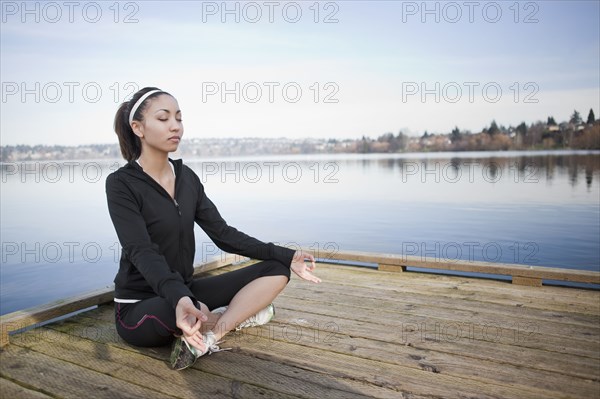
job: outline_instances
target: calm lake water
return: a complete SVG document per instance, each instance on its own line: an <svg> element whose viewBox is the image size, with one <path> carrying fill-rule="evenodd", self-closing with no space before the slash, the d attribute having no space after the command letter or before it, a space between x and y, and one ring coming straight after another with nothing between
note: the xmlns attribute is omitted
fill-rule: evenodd
<svg viewBox="0 0 600 399"><path fill-rule="evenodd" d="M327 155L184 160L200 177L208 194L229 224L262 240L317 249L324 255L337 249L415 255L448 260L463 259L594 270L600 271L600 152L472 152L387 155ZM1 220L0 315L110 285L117 269L120 247L107 210L104 184L106 175L125 163L121 160L75 161L9 163L2 165ZM221 254L200 228L196 227L197 263Z"/></svg>

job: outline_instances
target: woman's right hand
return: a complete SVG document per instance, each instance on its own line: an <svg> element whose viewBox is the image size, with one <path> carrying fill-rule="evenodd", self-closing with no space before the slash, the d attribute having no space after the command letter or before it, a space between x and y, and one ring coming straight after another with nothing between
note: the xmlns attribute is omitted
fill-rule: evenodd
<svg viewBox="0 0 600 399"><path fill-rule="evenodd" d="M194 305L190 297L184 296L178 302L175 310L176 312L176 326L182 330L184 337L189 344L201 350L204 350L205 346L202 340L202 334L200 333L201 323L207 320L207 316L197 308Z"/></svg>
<svg viewBox="0 0 600 399"><path fill-rule="evenodd" d="M322 280L311 273L315 270L315 260L312 254L301 251L296 251L291 264L290 269L301 278L305 280L310 281L314 283L320 283ZM307 265L305 262L305 260L309 260L311 264Z"/></svg>

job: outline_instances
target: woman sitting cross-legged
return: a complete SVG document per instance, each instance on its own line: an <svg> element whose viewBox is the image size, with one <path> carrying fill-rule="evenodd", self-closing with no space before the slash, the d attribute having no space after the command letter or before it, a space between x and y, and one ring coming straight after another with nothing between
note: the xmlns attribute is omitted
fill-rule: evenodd
<svg viewBox="0 0 600 399"><path fill-rule="evenodd" d="M119 269L115 279L115 318L117 333L128 343L138 346L161 346L173 342L171 365L175 370L191 366L199 356L220 350L218 344L227 333L237 328L260 325L269 321L274 313L272 302L288 283L292 271L303 279L317 283L321 280L312 274L315 267L313 255L258 240L228 225L206 194L198 176L180 159L174 160L167 157L170 152L176 151L183 135L182 114L176 99L168 93L150 86L137 92L130 101L121 104L116 114L114 124L122 154L128 163L106 177L106 191L109 213L122 248ZM193 279L193 262L195 255L194 223L198 224L221 250L262 261L246 267L219 275L197 279Z"/></svg>

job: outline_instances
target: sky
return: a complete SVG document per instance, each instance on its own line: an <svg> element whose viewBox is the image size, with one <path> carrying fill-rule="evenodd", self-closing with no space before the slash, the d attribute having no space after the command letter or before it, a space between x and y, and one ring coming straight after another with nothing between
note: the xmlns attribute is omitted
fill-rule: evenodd
<svg viewBox="0 0 600 399"><path fill-rule="evenodd" d="M265 137L342 139L402 132L406 134L448 133L455 127L477 133L493 120L502 125L530 124L552 115L558 122L568 120L575 109L586 119L590 108L600 117L600 1L445 1L441 2L381 1L234 1L36 2L2 1L0 5L0 75L2 87L0 107L0 145L71 145L118 142L112 126L118 105L144 86L156 86L174 95L182 111L186 138Z"/></svg>

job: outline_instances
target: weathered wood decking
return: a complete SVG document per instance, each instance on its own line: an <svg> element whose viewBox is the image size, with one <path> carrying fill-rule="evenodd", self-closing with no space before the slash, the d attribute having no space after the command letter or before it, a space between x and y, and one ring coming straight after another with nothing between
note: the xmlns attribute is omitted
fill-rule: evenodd
<svg viewBox="0 0 600 399"><path fill-rule="evenodd" d="M276 317L269 325L229 334L221 347L233 347L232 351L218 353L199 359L193 368L178 372L170 370L167 364L170 348L134 348L121 341L115 332L112 305L108 304L65 320L11 336L9 345L3 347L0 356L1 398L33 397L97 398L110 397L170 398L270 398L302 397L319 398L565 398L600 398L600 291L545 286L532 288L498 281L420 273L399 273L319 263L318 274L324 281L317 286L294 278L281 296L276 299ZM228 266L207 273L221 273L240 266Z"/></svg>

